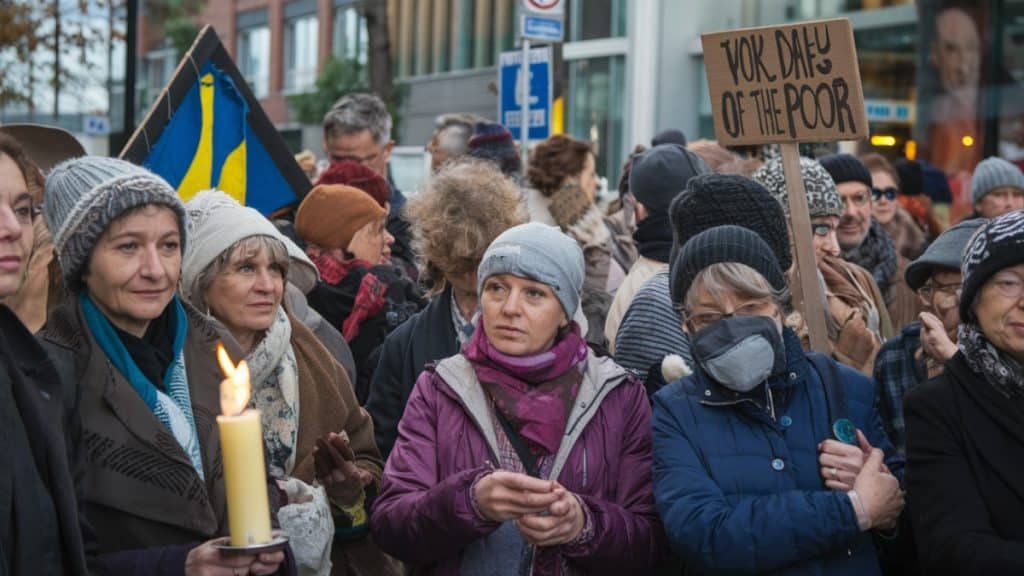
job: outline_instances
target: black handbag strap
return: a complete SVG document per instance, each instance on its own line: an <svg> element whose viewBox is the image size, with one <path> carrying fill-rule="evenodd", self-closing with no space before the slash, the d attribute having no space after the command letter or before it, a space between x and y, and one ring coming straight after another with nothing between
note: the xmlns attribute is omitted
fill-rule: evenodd
<svg viewBox="0 0 1024 576"><path fill-rule="evenodd" d="M511 423L500 410L494 410L498 420L529 476L540 478L540 472L536 458L527 446L525 441Z"/></svg>

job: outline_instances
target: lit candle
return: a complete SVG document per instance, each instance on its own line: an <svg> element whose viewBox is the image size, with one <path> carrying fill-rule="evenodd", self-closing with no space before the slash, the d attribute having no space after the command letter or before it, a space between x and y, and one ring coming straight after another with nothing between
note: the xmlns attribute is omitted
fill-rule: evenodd
<svg viewBox="0 0 1024 576"><path fill-rule="evenodd" d="M235 366L222 346L218 345L218 360L227 378L221 382L220 395L222 415L217 416L223 461L231 546L245 546L271 542L271 530L260 412L254 409L246 410L250 395L249 371L244 360Z"/></svg>

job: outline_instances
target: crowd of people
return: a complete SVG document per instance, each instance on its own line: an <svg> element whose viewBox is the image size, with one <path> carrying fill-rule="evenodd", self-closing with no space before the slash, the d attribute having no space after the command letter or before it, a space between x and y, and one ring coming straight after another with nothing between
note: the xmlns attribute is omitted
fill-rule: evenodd
<svg viewBox="0 0 1024 576"><path fill-rule="evenodd" d="M52 166L37 159L44 151L0 131L0 459L0 574L379 575L778 574L1024 574L1024 176L1018 166L995 157L979 163L972 179L975 214L949 227L933 167L912 160L834 153L799 159L812 237L795 236L782 160L772 148L733 150L668 129L627 157L615 200L599 199L595 149L585 141L557 134L532 148L525 173L512 135L501 125L465 113L441 116L429 145L432 175L409 199L388 178L392 123L384 102L369 93L339 99L323 119L325 170L302 155L313 189L299 202L268 217L215 189L182 200L161 176L119 159L74 155ZM220 411L218 344L248 366L252 388L248 406L259 410L266 464L265 482L273 526L289 539L284 549L227 554L228 503L217 418ZM795 245L811 241L820 299L798 299ZM811 351L810 308L824 312L827 350Z"/></svg>

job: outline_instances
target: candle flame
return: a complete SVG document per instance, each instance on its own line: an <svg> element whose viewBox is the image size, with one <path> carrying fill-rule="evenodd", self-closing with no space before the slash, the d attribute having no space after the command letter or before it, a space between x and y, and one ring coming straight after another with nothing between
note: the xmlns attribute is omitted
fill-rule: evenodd
<svg viewBox="0 0 1024 576"><path fill-rule="evenodd" d="M222 414L227 415L238 415L248 406L250 395L249 371L245 360L240 361L236 367L222 344L218 343L217 352L218 361L223 372L226 377L220 384L220 399Z"/></svg>

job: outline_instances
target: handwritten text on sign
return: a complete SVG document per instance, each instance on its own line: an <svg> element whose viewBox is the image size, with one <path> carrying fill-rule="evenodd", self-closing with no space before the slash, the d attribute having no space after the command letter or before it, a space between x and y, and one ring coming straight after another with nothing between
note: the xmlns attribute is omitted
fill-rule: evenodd
<svg viewBox="0 0 1024 576"><path fill-rule="evenodd" d="M868 129L852 29L847 19L833 19L781 26L754 28L701 35L717 139L724 144L756 144L774 142L853 140L867 137Z"/></svg>

